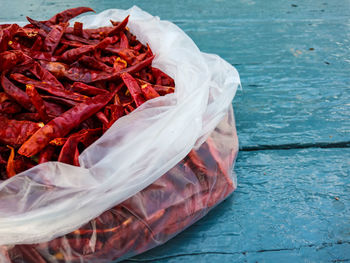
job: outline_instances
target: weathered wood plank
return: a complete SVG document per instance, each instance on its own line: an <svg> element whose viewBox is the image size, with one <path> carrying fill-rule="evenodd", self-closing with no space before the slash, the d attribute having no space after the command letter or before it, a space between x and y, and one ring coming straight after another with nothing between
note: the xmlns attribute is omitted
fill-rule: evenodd
<svg viewBox="0 0 350 263"><path fill-rule="evenodd" d="M350 199L349 195L350 187L350 149L305 149L297 150L240 152L235 169L238 177L238 189L230 198L210 212L206 217L166 244L149 252L134 258L142 262L149 260L153 262L219 262L287 262L329 262L337 260L350 260Z"/></svg>
<svg viewBox="0 0 350 263"><path fill-rule="evenodd" d="M212 23L206 26L188 22L180 25L193 39L202 51L217 53L231 63L235 64L241 76L243 90L237 93L234 103L236 109L237 127L240 140L242 146L268 144L305 143L349 141L350 121L350 57L349 40L350 33L347 21L323 21L316 22L296 21L292 22L268 21L249 22L242 26L236 22ZM348 37L344 38L344 32Z"/></svg>

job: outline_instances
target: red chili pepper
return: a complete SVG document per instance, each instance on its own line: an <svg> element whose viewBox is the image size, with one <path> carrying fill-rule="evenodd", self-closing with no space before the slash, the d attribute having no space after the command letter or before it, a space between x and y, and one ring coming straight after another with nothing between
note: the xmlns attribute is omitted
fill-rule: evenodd
<svg viewBox="0 0 350 263"><path fill-rule="evenodd" d="M10 145L15 147L18 146L22 145L27 139L39 129L44 125L41 123L37 123L29 121L20 121L16 120L8 119L5 117L0 115L0 143Z"/></svg>
<svg viewBox="0 0 350 263"><path fill-rule="evenodd" d="M78 7L76 8L68 9L64 11L57 14L51 18L47 21L47 24L57 24L65 22L67 22L71 19L83 13L90 12L95 12L94 10L88 7Z"/></svg>
<svg viewBox="0 0 350 263"><path fill-rule="evenodd" d="M67 140L63 146L61 150L60 154L58 158L58 161L77 166L79 166L78 155L79 157L78 144L79 142L83 140L87 133L87 131L83 130L79 132L71 135Z"/></svg>
<svg viewBox="0 0 350 263"><path fill-rule="evenodd" d="M140 87L136 80L128 73L123 73L122 72L121 77L128 89L136 104L136 106L139 106L145 102L145 100L142 94L141 88Z"/></svg>
<svg viewBox="0 0 350 263"><path fill-rule="evenodd" d="M39 94L36 90L34 86L34 85L29 84L27 85L26 86L26 92L28 95L33 104L37 111L40 117L45 123L49 122L51 118L48 115L46 107L43 100Z"/></svg>
<svg viewBox="0 0 350 263"><path fill-rule="evenodd" d="M121 22L117 24L119 25L116 25L110 32L109 30L108 36L111 36L116 35L123 30L124 30L128 22L129 16L129 15Z"/></svg>
<svg viewBox="0 0 350 263"><path fill-rule="evenodd" d="M83 56L79 58L78 62L83 65L89 68L103 71L108 72L112 72L113 70L113 68L108 66L105 64L90 56L87 56L83 55Z"/></svg>
<svg viewBox="0 0 350 263"><path fill-rule="evenodd" d="M53 54L61 39L64 33L66 27L68 27L68 23L62 23L64 24L55 25L53 26L51 31L49 32L44 41L44 50L50 53L51 54Z"/></svg>
<svg viewBox="0 0 350 263"><path fill-rule="evenodd" d="M27 16L26 18L30 24L31 24L36 27L41 29L48 33L49 32L50 32L52 28L49 26L39 21L32 19L31 18Z"/></svg>
<svg viewBox="0 0 350 263"><path fill-rule="evenodd" d="M122 49L129 49L129 43L128 39L124 33L122 32L120 32L120 46L118 46Z"/></svg>
<svg viewBox="0 0 350 263"><path fill-rule="evenodd" d="M93 86L91 86L81 82L74 82L71 88L72 91L81 93L85 95L92 96L100 94L108 93L108 91L104 89L97 88Z"/></svg>
<svg viewBox="0 0 350 263"><path fill-rule="evenodd" d="M88 97L83 95L66 90L63 88L58 88L53 86L52 87L50 83L39 81L32 79L29 78L19 73L14 73L9 76L14 80L16 80L16 81L27 85L28 84L33 85L37 88L59 97L66 98L75 101L85 101Z"/></svg>
<svg viewBox="0 0 350 263"><path fill-rule="evenodd" d="M71 62L75 61L80 57L85 54L90 52L94 50L94 46L92 45L86 45L73 49L71 49L63 53L60 57L63 61Z"/></svg>
<svg viewBox="0 0 350 263"><path fill-rule="evenodd" d="M44 148L53 139L59 137L63 137L76 127L82 122L88 118L93 115L101 109L114 97L115 93L113 92L111 93L98 95L95 97L86 100L86 101L79 104L52 120L34 134L22 145L18 151L19 154L29 157L34 155Z"/></svg>
<svg viewBox="0 0 350 263"><path fill-rule="evenodd" d="M7 147L11 150L10 155L7 162L6 170L8 178L10 178L17 174L16 173L15 169L14 164L15 151L13 147L9 146Z"/></svg>

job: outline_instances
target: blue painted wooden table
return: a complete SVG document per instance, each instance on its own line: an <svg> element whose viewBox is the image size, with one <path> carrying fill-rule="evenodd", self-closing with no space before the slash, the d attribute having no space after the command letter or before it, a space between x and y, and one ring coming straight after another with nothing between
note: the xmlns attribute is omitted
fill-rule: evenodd
<svg viewBox="0 0 350 263"><path fill-rule="evenodd" d="M68 8L83 5L92 7L98 12L108 8L128 8L135 4L154 15L173 22L182 28L196 43L202 51L218 54L236 67L240 73L243 87L233 102L241 148L235 168L238 179L238 188L231 197L211 211L206 217L164 245L130 259L125 262L277 262L337 262L350 261L350 69L350 0L321 0L269 0L163 1L119 0L88 1L16 0L1 0L0 21L21 21L27 15L36 18L47 18L56 12Z"/></svg>

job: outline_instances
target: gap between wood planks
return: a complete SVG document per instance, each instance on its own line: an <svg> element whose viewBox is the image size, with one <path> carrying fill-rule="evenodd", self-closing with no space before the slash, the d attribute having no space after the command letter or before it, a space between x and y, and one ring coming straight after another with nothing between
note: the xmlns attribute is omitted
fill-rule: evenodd
<svg viewBox="0 0 350 263"><path fill-rule="evenodd" d="M244 146L240 147L239 151L249 151L270 150L283 150L296 149L317 148L349 148L350 146L350 141L344 141L342 142L337 142L333 143L327 142L304 143L293 143L289 144L271 145L266 145L248 146Z"/></svg>

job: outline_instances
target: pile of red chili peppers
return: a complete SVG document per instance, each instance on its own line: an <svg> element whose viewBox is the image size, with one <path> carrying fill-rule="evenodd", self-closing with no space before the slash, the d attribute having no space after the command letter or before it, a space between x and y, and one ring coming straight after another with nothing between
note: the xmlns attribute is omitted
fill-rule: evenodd
<svg viewBox="0 0 350 263"><path fill-rule="evenodd" d="M174 80L158 69L151 66L154 56L149 46L142 45L127 28L128 16L121 22L111 21L111 26L85 30L82 23L76 22L70 28L68 21L78 15L93 10L86 7L80 7L61 12L46 21L38 21L27 17L29 24L23 27L13 24L0 25L0 67L1 79L0 102L0 179L9 178L38 164L50 161L58 161L79 166L78 155L87 147L102 135L116 120L129 113L146 101L174 91Z"/></svg>
<svg viewBox="0 0 350 263"><path fill-rule="evenodd" d="M128 16L121 22L111 21L112 26L93 29L84 29L82 23L76 22L73 27L68 27L68 21L75 16L93 10L84 6L60 12L47 21L38 21L28 18L29 24L21 28L17 24L0 25L0 65L1 79L0 106L0 155L1 179L6 179L37 164L54 160L78 166L78 154L101 136L116 120L131 112L147 100L174 92L174 80L160 70L151 66L154 56L149 46L142 45L127 29ZM110 262L116 259L120 260L140 253L165 242L205 215L210 209L230 194L235 188L231 175L231 169L236 153L233 140L236 135L233 128L227 122L217 128L200 148L192 151L179 163L151 185L120 204L110 209L73 232L45 243L28 245L0 246L0 256L13 263L80 262Z"/></svg>

